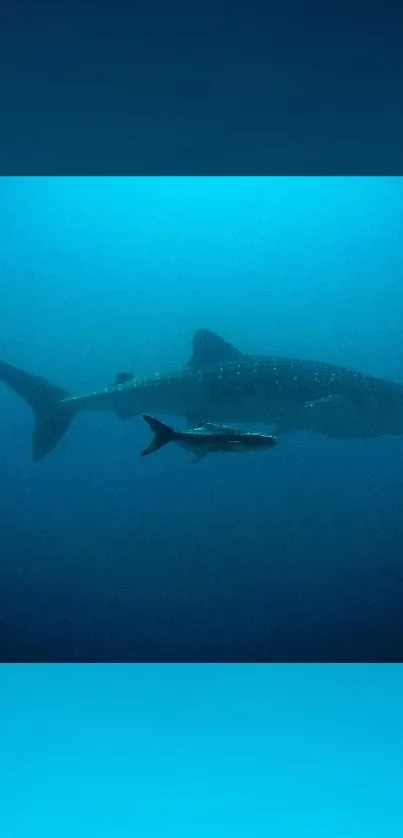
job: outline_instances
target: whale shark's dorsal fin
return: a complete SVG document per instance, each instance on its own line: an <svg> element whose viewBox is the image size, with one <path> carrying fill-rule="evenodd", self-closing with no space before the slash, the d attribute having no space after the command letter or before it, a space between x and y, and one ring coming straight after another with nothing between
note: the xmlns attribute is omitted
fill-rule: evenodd
<svg viewBox="0 0 403 838"><path fill-rule="evenodd" d="M199 370L218 367L226 364L235 363L245 357L244 354L231 344L212 331L202 329L195 332L192 343L193 353L188 365L189 368Z"/></svg>

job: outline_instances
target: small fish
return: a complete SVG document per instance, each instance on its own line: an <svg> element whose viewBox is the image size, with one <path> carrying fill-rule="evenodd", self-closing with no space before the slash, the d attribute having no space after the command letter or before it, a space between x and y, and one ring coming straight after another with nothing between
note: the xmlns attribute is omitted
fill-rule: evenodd
<svg viewBox="0 0 403 838"><path fill-rule="evenodd" d="M154 434L152 441L140 455L145 456L156 451L170 442L174 442L192 453L193 461L197 462L209 453L223 452L238 453L258 451L277 446L277 440L275 436L267 434L236 429L223 425L207 423L184 430L176 430L161 420L143 413L144 419Z"/></svg>

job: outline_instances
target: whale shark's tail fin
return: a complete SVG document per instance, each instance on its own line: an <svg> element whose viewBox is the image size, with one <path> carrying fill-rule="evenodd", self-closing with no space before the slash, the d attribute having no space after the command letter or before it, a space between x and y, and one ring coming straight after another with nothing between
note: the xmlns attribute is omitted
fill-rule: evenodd
<svg viewBox="0 0 403 838"><path fill-rule="evenodd" d="M74 414L68 404L62 404L62 399L70 396L68 392L42 378L38 377L5 363L0 362L0 380L5 383L29 404L35 415L35 426L32 439L32 455L34 460L40 460L50 453L68 429Z"/></svg>
<svg viewBox="0 0 403 838"><path fill-rule="evenodd" d="M168 425L157 419L143 413L143 418L147 423L154 434L154 438L144 451L142 452L141 456L147 455L156 451L168 443L175 440L176 436L176 432Z"/></svg>

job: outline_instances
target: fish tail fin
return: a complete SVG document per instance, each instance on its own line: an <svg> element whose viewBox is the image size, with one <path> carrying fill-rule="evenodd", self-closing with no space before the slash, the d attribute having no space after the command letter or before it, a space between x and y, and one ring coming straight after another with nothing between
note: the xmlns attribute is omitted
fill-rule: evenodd
<svg viewBox="0 0 403 838"><path fill-rule="evenodd" d="M62 404L62 400L69 396L68 392L42 378L33 375L0 361L0 379L29 404L35 415L35 426L32 438L32 456L35 461L42 459L54 449L69 427L75 411L67 405Z"/></svg>
<svg viewBox="0 0 403 838"><path fill-rule="evenodd" d="M176 433L170 426L155 418L145 414L143 414L143 418L149 426L154 435L154 436L150 444L142 452L141 456L145 456L156 451L176 438Z"/></svg>

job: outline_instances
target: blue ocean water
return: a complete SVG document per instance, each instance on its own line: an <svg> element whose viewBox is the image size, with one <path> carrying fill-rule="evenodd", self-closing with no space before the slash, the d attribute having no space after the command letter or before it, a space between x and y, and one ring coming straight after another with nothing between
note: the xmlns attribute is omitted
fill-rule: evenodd
<svg viewBox="0 0 403 838"><path fill-rule="evenodd" d="M43 462L31 462L32 413L23 401L0 384L0 657L4 660L176 660L395 660L403 653L403 437L339 441L302 433L282 437L276 451L239 457L209 457L194 466L185 452L172 445L144 460L138 454L151 437L141 417L125 423L108 413L79 414L58 447ZM188 360L193 333L199 328L210 328L246 352L288 355L340 364L403 383L403 254L403 181L397 178L154 178L3 178L0 184L1 359L52 381L76 395L112 384L119 369L145 375L180 367Z"/></svg>
<svg viewBox="0 0 403 838"><path fill-rule="evenodd" d="M242 838L247 835L265 838L272 834L281 838L380 838L401 838L403 825L401 800L403 728L402 723L402 666L267 666L263 665L139 666L0 666L0 832L7 838L45 838L96 835L100 838L163 835L169 838Z"/></svg>

